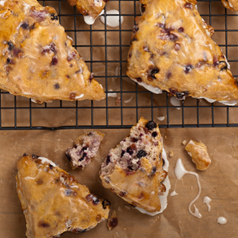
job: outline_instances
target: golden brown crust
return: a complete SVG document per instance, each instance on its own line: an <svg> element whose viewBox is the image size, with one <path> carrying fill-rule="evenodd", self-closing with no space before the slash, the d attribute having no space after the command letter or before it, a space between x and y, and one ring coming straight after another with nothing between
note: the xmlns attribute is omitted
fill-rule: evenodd
<svg viewBox="0 0 238 238"><path fill-rule="evenodd" d="M233 10L238 11L238 1L236 0L222 0L223 5L227 8L233 11Z"/></svg>
<svg viewBox="0 0 238 238"><path fill-rule="evenodd" d="M0 7L0 55L0 87L5 90L10 92L11 94L24 96L30 98L39 103L46 101L59 100L83 100L87 99L94 100L100 100L105 98L105 94L101 85L96 81L79 54L72 46L72 40L66 34L63 27L59 23L56 11L50 7L43 7L35 0L12 0L4 1Z"/></svg>
<svg viewBox="0 0 238 238"><path fill-rule="evenodd" d="M104 8L107 1L110 1L108 0L68 0L69 4L72 6L76 6L80 13L86 16L87 15L89 15L95 19L102 11Z"/></svg>
<svg viewBox="0 0 238 238"><path fill-rule="evenodd" d="M110 150L107 158L102 165L100 176L103 186L109 189L116 194L129 203L150 212L160 211L161 207L159 196L163 194L166 189L162 182L167 175L167 172L163 170L162 165L163 165L162 158L162 148L163 150L162 138L157 124L151 131L146 126L148 121L143 118L142 117L135 126L131 128L130 135L122 141L120 143L116 148ZM132 163L139 163L139 168L136 170L128 169L121 166L124 157L126 153L122 151L123 144L130 140L138 140L131 147L135 150L130 160ZM138 159L138 154L140 150L147 151L147 155L144 155L136 162L136 156ZM152 150L152 146L154 149L152 153L148 153L148 147ZM151 136L154 131L155 137ZM116 160L115 158L113 154L116 154Z"/></svg>
<svg viewBox="0 0 238 238"><path fill-rule="evenodd" d="M27 226L27 230L26 234L28 238L33 238L51 237L59 235L66 231L77 232L83 232L94 227L100 222L108 218L109 209L109 205L104 201L91 194L87 187L80 184L70 175L50 161L44 158L34 156L28 156L24 155L17 163L18 173L16 177L17 183L17 190L18 194L26 220Z"/></svg>
<svg viewBox="0 0 238 238"><path fill-rule="evenodd" d="M173 0L169 1L165 0L143 0L145 10L141 17L136 18L136 24L133 31L134 32L128 56L128 64L127 75L132 79L140 83L144 83L171 93L181 99L189 95L196 98L203 97L219 101L229 101L238 100L238 89L237 82L233 77L228 67L226 60L219 47L211 38L213 32L213 28L207 25L200 16L195 5L196 1L178 0Z"/></svg>
<svg viewBox="0 0 238 238"><path fill-rule="evenodd" d="M207 147L201 142L197 142L192 140L191 139L187 145L186 145L185 149L191 157L193 162L196 164L196 168L199 170L206 170L209 166L211 164L211 160L207 151Z"/></svg>

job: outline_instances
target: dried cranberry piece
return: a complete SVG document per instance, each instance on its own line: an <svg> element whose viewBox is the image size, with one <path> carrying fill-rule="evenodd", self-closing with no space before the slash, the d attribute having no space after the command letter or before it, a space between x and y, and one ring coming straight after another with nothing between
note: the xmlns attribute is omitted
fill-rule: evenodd
<svg viewBox="0 0 238 238"><path fill-rule="evenodd" d="M93 82L92 81L94 78L94 73L91 73L89 77L89 82Z"/></svg>
<svg viewBox="0 0 238 238"><path fill-rule="evenodd" d="M111 201L105 200L104 199L102 203L103 209L105 209L112 204L109 202Z"/></svg>
<svg viewBox="0 0 238 238"><path fill-rule="evenodd" d="M57 65L58 61L57 57L53 57L51 63L52 67L53 66Z"/></svg>
<svg viewBox="0 0 238 238"><path fill-rule="evenodd" d="M148 128L150 130L152 130L157 127L156 123L154 121L150 121L145 125L147 129Z"/></svg>
<svg viewBox="0 0 238 238"><path fill-rule="evenodd" d="M30 29L29 28L29 24L27 22L23 22L25 23L22 23L20 27L26 30Z"/></svg>
<svg viewBox="0 0 238 238"><path fill-rule="evenodd" d="M131 138L132 143L133 142L137 142L138 140L139 139L132 137L134 138Z"/></svg>
<svg viewBox="0 0 238 238"><path fill-rule="evenodd" d="M166 74L166 78L168 79L171 78L172 74L173 73L169 72Z"/></svg>
<svg viewBox="0 0 238 238"><path fill-rule="evenodd" d="M130 42L131 45L133 41L137 41L139 40L135 37L133 37Z"/></svg>
<svg viewBox="0 0 238 238"><path fill-rule="evenodd" d="M12 53L14 57L19 57L22 52L20 49L14 48L12 52Z"/></svg>
<svg viewBox="0 0 238 238"><path fill-rule="evenodd" d="M129 146L127 149L127 154L128 152L131 156L133 153L133 151L131 147Z"/></svg>
<svg viewBox="0 0 238 238"><path fill-rule="evenodd" d="M219 61L219 64L223 64L222 65L220 69L221 70L227 70L227 63L224 61Z"/></svg>
<svg viewBox="0 0 238 238"><path fill-rule="evenodd" d="M140 82L138 83L142 82L142 80L139 76L137 79L136 77L137 82Z"/></svg>
<svg viewBox="0 0 238 238"><path fill-rule="evenodd" d="M154 175L155 174L157 170L155 166L154 167L153 165L152 170L150 175Z"/></svg>
<svg viewBox="0 0 238 238"><path fill-rule="evenodd" d="M38 224L39 227L41 227L45 228L50 227L50 224L47 223L43 221L40 221Z"/></svg>
<svg viewBox="0 0 238 238"><path fill-rule="evenodd" d="M9 52L10 51L13 50L14 46L14 45L10 40L8 43L7 41L8 47Z"/></svg>
<svg viewBox="0 0 238 238"><path fill-rule="evenodd" d="M106 165L107 165L111 162L110 159L110 155L108 155L106 159Z"/></svg>
<svg viewBox="0 0 238 238"><path fill-rule="evenodd" d="M147 154L144 150L140 150L139 152L138 150L137 157L138 159L139 157L139 159L146 156Z"/></svg>
<svg viewBox="0 0 238 238"><path fill-rule="evenodd" d="M121 155L122 158L125 153L125 150L122 150Z"/></svg>
<svg viewBox="0 0 238 238"><path fill-rule="evenodd" d="M127 193L128 192L122 191L119 193L119 196L124 197Z"/></svg>
<svg viewBox="0 0 238 238"><path fill-rule="evenodd" d="M184 33L184 28L183 27L179 27L178 30L178 32L182 33L183 31Z"/></svg>
<svg viewBox="0 0 238 238"><path fill-rule="evenodd" d="M155 137L159 134L155 131L155 132L152 133L152 136Z"/></svg>
<svg viewBox="0 0 238 238"><path fill-rule="evenodd" d="M56 45L53 43L51 43L50 46L50 50L55 53L57 53L56 48L55 49Z"/></svg>
<svg viewBox="0 0 238 238"><path fill-rule="evenodd" d="M149 77L153 78L151 79L156 79L155 74L159 73L160 71L160 69L158 68L151 68L148 73L149 75Z"/></svg>
<svg viewBox="0 0 238 238"><path fill-rule="evenodd" d="M188 8L192 10L193 8L193 4L187 2L184 6L186 8Z"/></svg>
<svg viewBox="0 0 238 238"><path fill-rule="evenodd" d="M170 40L173 41L177 41L178 39L177 35L176 35L172 33L170 33L169 36Z"/></svg>
<svg viewBox="0 0 238 238"><path fill-rule="evenodd" d="M7 58L6 63L9 64L13 64L13 60L9 58Z"/></svg>
<svg viewBox="0 0 238 238"><path fill-rule="evenodd" d="M184 72L187 74L192 70L193 66L190 64L189 64L185 66Z"/></svg>
<svg viewBox="0 0 238 238"><path fill-rule="evenodd" d="M51 20L58 20L58 15L57 15L53 13L51 15Z"/></svg>
<svg viewBox="0 0 238 238"><path fill-rule="evenodd" d="M133 33L136 33L139 29L138 25L136 23L133 28Z"/></svg>
<svg viewBox="0 0 238 238"><path fill-rule="evenodd" d="M118 224L118 219L115 217L114 217L110 220L109 225L109 227L112 229L116 227Z"/></svg>
<svg viewBox="0 0 238 238"><path fill-rule="evenodd" d="M54 86L55 89L59 89L60 87L60 86L57 82Z"/></svg>
<svg viewBox="0 0 238 238"><path fill-rule="evenodd" d="M82 156L78 161L80 161L84 160L84 159L87 155L88 154L84 152Z"/></svg>
<svg viewBox="0 0 238 238"><path fill-rule="evenodd" d="M71 92L70 94L70 98L71 100L75 100L76 94L77 93Z"/></svg>
<svg viewBox="0 0 238 238"><path fill-rule="evenodd" d="M159 26L159 27L164 29L165 28L165 24L163 23L158 23L157 26Z"/></svg>
<svg viewBox="0 0 238 238"><path fill-rule="evenodd" d="M97 197L93 197L92 200L94 205L97 205L100 201Z"/></svg>
<svg viewBox="0 0 238 238"><path fill-rule="evenodd" d="M70 189L66 189L65 191L65 195L68 196L70 196L71 195L73 191Z"/></svg>

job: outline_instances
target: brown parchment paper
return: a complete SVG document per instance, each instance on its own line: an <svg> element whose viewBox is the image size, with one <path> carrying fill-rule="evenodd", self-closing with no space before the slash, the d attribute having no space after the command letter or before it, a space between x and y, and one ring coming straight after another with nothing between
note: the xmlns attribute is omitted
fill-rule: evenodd
<svg viewBox="0 0 238 238"><path fill-rule="evenodd" d="M201 196L195 204L203 217L199 219L191 215L188 211L188 204L196 197L198 190L196 178L186 174L182 180L177 181L176 190L179 195L174 197L168 196L168 207L162 214L152 217L141 213L133 208L116 195L103 188L98 175L101 162L106 156L109 149L113 147L129 133L129 129L117 130L99 130L106 134L98 154L94 161L83 171L77 169L73 171L68 163L64 153L66 149L72 145L74 140L81 134L88 130L35 131L0 131L0 138L0 217L0 237L15 238L25 238L25 220L16 191L15 177L16 173L16 161L25 153L32 153L52 159L68 172L76 177L80 183L87 185L92 192L100 197L110 200L113 208L117 211L119 223L115 229L108 232L105 221L92 230L82 234L63 233L62 238L85 237L95 238L102 237L108 238L113 237L133 238L156 237L237 237L238 231L238 177L237 173L238 165L238 141L237 136L238 128L204 129L196 129L160 129L164 139L164 145L167 152L174 151L174 157L170 159L169 176L172 188L170 194L174 189L176 181L174 170L176 159L181 158L187 170L198 172L202 188ZM211 166L207 170L202 172L196 171L195 167L190 158L185 151L181 141L190 139L200 141L206 144L212 160ZM208 196L212 199L211 206L211 212L208 212L203 200L204 196ZM227 224L221 225L216 222L219 215L227 218Z"/></svg>

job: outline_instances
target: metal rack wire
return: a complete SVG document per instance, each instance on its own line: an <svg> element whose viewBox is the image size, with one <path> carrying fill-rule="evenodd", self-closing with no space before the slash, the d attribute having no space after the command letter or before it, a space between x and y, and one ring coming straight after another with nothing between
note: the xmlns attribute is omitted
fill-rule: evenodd
<svg viewBox="0 0 238 238"><path fill-rule="evenodd" d="M105 128L130 128L142 116L156 121L163 128L204 127L238 127L238 106L229 107L218 103L211 104L202 100L189 98L181 102L181 106L173 106L170 102L170 96L166 93L159 95L155 95L130 81L125 74L127 53L129 48L129 41L131 34L135 16L140 15L139 6L139 0L110 0L105 9L105 13L108 9L116 9L120 12L119 27L115 28L108 27L107 24L102 24L99 19L91 27L85 24L82 16L76 9L69 6L66 0L57 1L55 0L39 1L44 5L48 5L54 7L58 12L61 24L65 27L66 31L74 40L74 45L78 50L85 60L90 70L94 72L96 80L103 84L107 96L106 99L100 102L91 101L77 102L63 102L61 101L39 105L32 102L28 99L11 95L8 92L0 91L0 130L7 130L50 129L50 130L63 129L92 128L104 129ZM234 39L238 39L238 15L224 8L220 0L198 0L198 9L205 21L215 28L214 40L218 43L227 57L231 65L231 69L235 77L238 76L238 57L236 56L238 51L238 45ZM105 21L112 15L104 13ZM125 18L123 24L121 17ZM85 40L89 38L89 42Z"/></svg>

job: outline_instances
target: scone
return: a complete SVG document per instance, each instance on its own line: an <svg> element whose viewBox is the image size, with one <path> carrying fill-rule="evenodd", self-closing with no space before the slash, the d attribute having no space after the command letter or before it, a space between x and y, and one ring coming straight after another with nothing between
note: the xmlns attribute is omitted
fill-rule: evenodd
<svg viewBox="0 0 238 238"><path fill-rule="evenodd" d="M51 161L42 157L38 157L34 155L30 156L25 155L18 161L17 165L18 173L16 177L17 183L17 190L18 194L26 220L27 229L26 234L27 238L59 237L59 235L66 231L70 231L76 233L82 233L94 227L100 222L108 218L109 210L109 202L106 200L102 200L91 194L88 188L78 183L73 176L71 176Z"/></svg>
<svg viewBox="0 0 238 238"><path fill-rule="evenodd" d="M116 194L129 203L139 208L141 208L149 212L159 212L161 209L161 205L159 195L163 195L166 190L165 185L161 182L167 177L167 172L163 170L162 165L163 167L162 150L163 149L162 138L159 129L155 122L146 120L142 117L137 124L131 128L130 135L120 142L118 146L110 150L108 155L101 167L100 176L103 186L109 189Z"/></svg>
<svg viewBox="0 0 238 238"><path fill-rule="evenodd" d="M11 94L24 96L29 98L38 103L55 100L70 100L70 101L87 99L94 100L100 100L105 98L105 94L102 87L94 78L93 74L90 73L85 63L82 59L77 50L72 47L72 39L67 36L63 28L59 23L56 11L50 7L43 7L35 0L2 0L0 6L0 88L10 92Z"/></svg>
<svg viewBox="0 0 238 238"><path fill-rule="evenodd" d="M223 5L227 8L231 10L233 10L238 11L238 1L236 0L222 0Z"/></svg>
<svg viewBox="0 0 238 238"><path fill-rule="evenodd" d="M68 0L69 4L72 6L76 6L80 13L84 15L85 16L89 15L90 16L94 19L101 13L104 8L106 4L109 0Z"/></svg>
<svg viewBox="0 0 238 238"><path fill-rule="evenodd" d="M98 150L101 142L103 140L104 134L96 131L91 131L93 132L86 133L80 136L76 139L74 143L74 147L68 149L67 148L66 155L73 169L77 168L81 168L84 169L87 165L91 163L92 159L96 156Z"/></svg>
<svg viewBox="0 0 238 238"><path fill-rule="evenodd" d="M174 95L179 99L183 99L187 96L191 96L197 98L205 98L209 101L213 102L214 100L229 104L235 104L238 97L238 89L237 82L232 75L225 57L222 53L219 47L211 38L214 31L212 27L207 25L198 13L196 6L196 0L141 0L144 11L141 17L136 17L136 23L133 30L133 36L131 40L131 45L128 56L128 62L127 75L133 80L155 93L159 93L164 90Z"/></svg>

